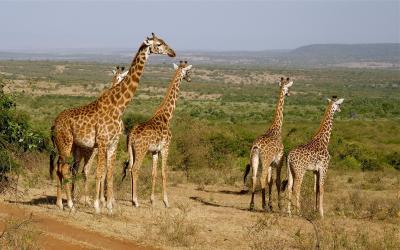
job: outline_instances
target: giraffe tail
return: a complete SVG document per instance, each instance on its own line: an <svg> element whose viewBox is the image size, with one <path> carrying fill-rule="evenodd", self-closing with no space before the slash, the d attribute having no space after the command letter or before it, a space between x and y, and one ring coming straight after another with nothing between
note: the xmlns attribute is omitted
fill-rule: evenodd
<svg viewBox="0 0 400 250"><path fill-rule="evenodd" d="M290 177L291 179L292 177L292 173L291 173L289 158L289 154L286 158L287 174L287 179L283 180L281 186L281 190L283 193L286 189L288 185Z"/></svg>
<svg viewBox="0 0 400 250"><path fill-rule="evenodd" d="M248 163L246 166L243 178L244 188L246 185L246 183L247 177L250 171L251 167L252 166Z"/></svg>
<svg viewBox="0 0 400 250"><path fill-rule="evenodd" d="M132 167L134 159L134 152L132 147L131 140L129 135L128 133L127 140L127 149L129 157L129 160L127 160L124 162L124 166L122 176L122 180L120 181L124 181L124 180L126 176L128 168L130 170Z"/></svg>
<svg viewBox="0 0 400 250"><path fill-rule="evenodd" d="M50 160L49 165L49 170L50 178L52 179L54 178L55 162L57 155L57 153L55 149L55 145L54 130L54 126L52 126L51 129L51 139L53 146L53 148L50 153L49 160Z"/></svg>

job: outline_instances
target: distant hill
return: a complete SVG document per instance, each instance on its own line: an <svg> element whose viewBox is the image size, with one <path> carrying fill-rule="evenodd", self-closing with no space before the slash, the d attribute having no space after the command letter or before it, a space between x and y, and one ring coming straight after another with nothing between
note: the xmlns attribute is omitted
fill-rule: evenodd
<svg viewBox="0 0 400 250"><path fill-rule="evenodd" d="M286 55L287 58L291 58L293 60L304 60L308 64L331 64L355 62L372 62L400 64L400 43L389 43L387 44L319 44L303 46L293 50Z"/></svg>
<svg viewBox="0 0 400 250"><path fill-rule="evenodd" d="M304 46L291 50L244 51L227 51L223 52L213 51L176 51L180 59L186 59L195 64L247 65L258 65L282 67L282 66L297 67L341 67L364 68L391 68L400 69L400 43L384 43L380 44L317 44ZM69 61L93 61L105 63L129 63L137 49L92 49L88 50L82 49L58 50L38 52L0 52L0 60L46 60ZM172 61L169 57L150 57L150 63L168 63Z"/></svg>

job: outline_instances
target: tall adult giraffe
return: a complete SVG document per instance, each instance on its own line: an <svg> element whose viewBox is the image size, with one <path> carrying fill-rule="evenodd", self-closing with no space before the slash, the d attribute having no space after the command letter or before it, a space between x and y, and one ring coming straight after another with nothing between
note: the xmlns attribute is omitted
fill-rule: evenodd
<svg viewBox="0 0 400 250"><path fill-rule="evenodd" d="M171 136L170 122L172 118L178 96L180 84L183 78L190 83L191 77L190 79L192 65L188 65L186 61L184 62L181 61L179 65L174 64L175 72L163 101L151 119L134 127L128 135L127 143L129 158L129 164L125 169L124 178L126 174L126 169L127 167L131 173L131 181L132 203L134 206L138 207L139 205L137 197L137 184L138 172L141 166L143 160L147 152L151 153L153 158L152 179L152 185L151 202L154 203L154 195L155 183L157 172L157 165L159 154L161 154L162 162L162 167L163 199L165 206L169 206L166 188L167 190L167 159L169 151L169 146L172 135Z"/></svg>
<svg viewBox="0 0 400 250"><path fill-rule="evenodd" d="M100 195L100 191L105 189L101 186L102 180L107 175L107 206L109 213L112 213L113 187L113 167L115 159L115 153L118 142L123 129L122 116L125 109L133 97L136 90L146 62L150 54L162 54L174 57L175 53L163 40L157 37L153 33L151 38L147 38L140 46L136 55L133 60L126 76L120 83L108 90L104 91L102 95L96 100L88 105L64 111L58 115L54 123L53 135L55 144L59 155L57 163L58 186L57 189L57 205L62 209L61 189L64 178L70 178L70 168L67 160L70 156L74 146L89 148L98 148L98 160L96 172L96 191L94 205L96 214L100 212L99 199ZM69 208L73 207L69 182L67 181L65 184Z"/></svg>
<svg viewBox="0 0 400 250"><path fill-rule="evenodd" d="M285 96L289 96L290 94L289 90L293 83L289 78L284 79L282 76L279 83L280 87L274 118L272 123L268 130L254 141L252 146L250 155L251 163L247 165L244 177L244 183L251 166L253 175L252 180L252 195L250 205L250 210L254 210L254 198L257 181L257 173L260 159L262 166L262 171L260 180L262 191L262 208L266 210L265 191L266 181L268 177L269 195L269 200L268 204L270 209L272 209L271 190L272 192L272 167L276 166L276 183L278 195L278 205L280 209L280 182L281 184L280 176L283 160L284 148L281 135L283 119L283 109Z"/></svg>
<svg viewBox="0 0 400 250"><path fill-rule="evenodd" d="M87 180L93 160L97 154L97 148L93 148L81 147L77 145L73 146L73 151L72 180L71 182L72 186L72 198L74 198L75 190L75 185L76 175L79 169L79 166L83 159L83 167L82 171L84 180L84 194L83 198L85 203L89 203L89 197L87 196L88 192L88 184ZM124 71L125 67L116 66L116 68L112 70L113 75L111 83L111 87L112 87L120 83L126 75L127 75L128 71ZM53 176L54 164L54 158L55 154L50 154L50 164L52 164L50 168L50 175ZM100 199L102 203L105 203L104 191L101 191L101 195ZM102 182L105 180L103 178ZM101 184L104 186L104 183ZM52 130L54 129L52 126Z"/></svg>
<svg viewBox="0 0 400 250"><path fill-rule="evenodd" d="M296 198L296 207L300 213L300 191L303 178L306 171L313 171L315 180L314 189L316 196L315 210L319 210L321 217L323 217L323 201L324 187L323 187L329 165L330 157L328 146L333 125L333 118L335 111L340 112L340 106L343 102L344 99L338 99L334 95L332 99L328 99L328 105L319 128L316 133L310 141L291 150L288 155L287 159L288 181L288 212L291 216L291 195L293 190Z"/></svg>

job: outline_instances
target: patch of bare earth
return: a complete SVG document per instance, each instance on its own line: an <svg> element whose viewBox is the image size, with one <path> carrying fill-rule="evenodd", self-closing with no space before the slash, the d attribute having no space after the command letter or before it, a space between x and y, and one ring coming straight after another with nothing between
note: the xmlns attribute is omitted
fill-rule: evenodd
<svg viewBox="0 0 400 250"><path fill-rule="evenodd" d="M98 235L104 235L111 238L155 247L171 249L297 249L307 249L315 247L316 239L313 224L303 217L295 216L289 218L285 212L287 202L284 193L283 198L284 209L279 213L276 203L276 191L273 192L273 212L261 212L261 200L260 193L256 193L256 212L248 212L250 193L242 193L239 186L198 186L190 183L174 184L168 188L170 208L165 208L161 200L159 191L156 195L156 201L154 205L150 204L149 197L139 196L140 208L133 208L130 201L129 186L129 181L115 186L117 196L113 216L107 215L107 211L104 207L101 215L95 215L92 206L87 206L77 202L75 212L65 209L60 211L55 205L55 184L44 180L40 189L36 188L27 189L17 198L11 195L1 197L6 206L17 206L28 213L32 212L55 221L61 225L70 225L76 228L66 235L65 240L72 238L71 243L83 241L72 237L74 230L79 234L83 232L94 232ZM319 219L314 220L315 225L319 228L320 240L326 244L346 244L350 247L353 241L373 240L379 243L381 239L375 236L385 235L389 242L393 241L400 233L396 227L400 217L393 216L390 220L385 217L378 219L366 217L363 210L347 213L349 200L357 205L359 201L348 194L358 190L349 188L344 177L339 179L335 177L333 182L327 186L327 191L325 195L325 208L326 216L323 220ZM383 192L373 191L363 191L367 197L372 200L383 195L389 200L396 199L398 190L388 190ZM314 202L312 193L311 198L303 199L303 204L307 207L313 207ZM367 210L374 209L369 207L370 200L366 200L364 205ZM375 210L371 211L380 217L380 212ZM6 207L0 208L1 213L5 213ZM338 211L344 211L344 215L337 215Z"/></svg>

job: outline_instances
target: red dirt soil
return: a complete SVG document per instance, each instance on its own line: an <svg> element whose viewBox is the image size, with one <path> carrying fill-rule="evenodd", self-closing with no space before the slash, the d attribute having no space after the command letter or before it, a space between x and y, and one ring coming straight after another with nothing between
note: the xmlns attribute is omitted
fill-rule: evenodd
<svg viewBox="0 0 400 250"><path fill-rule="evenodd" d="M64 249L124 249L145 250L149 250L153 248L139 246L134 242L124 239L119 239L103 235L97 232L94 232L75 226L69 224L44 215L39 213L34 213L32 217L32 223L41 233L38 242L41 248L46 249L55 249L61 247ZM29 218L30 214L28 211L15 205L7 204L0 201L0 229L4 230L4 219L10 218L19 219L25 219Z"/></svg>

